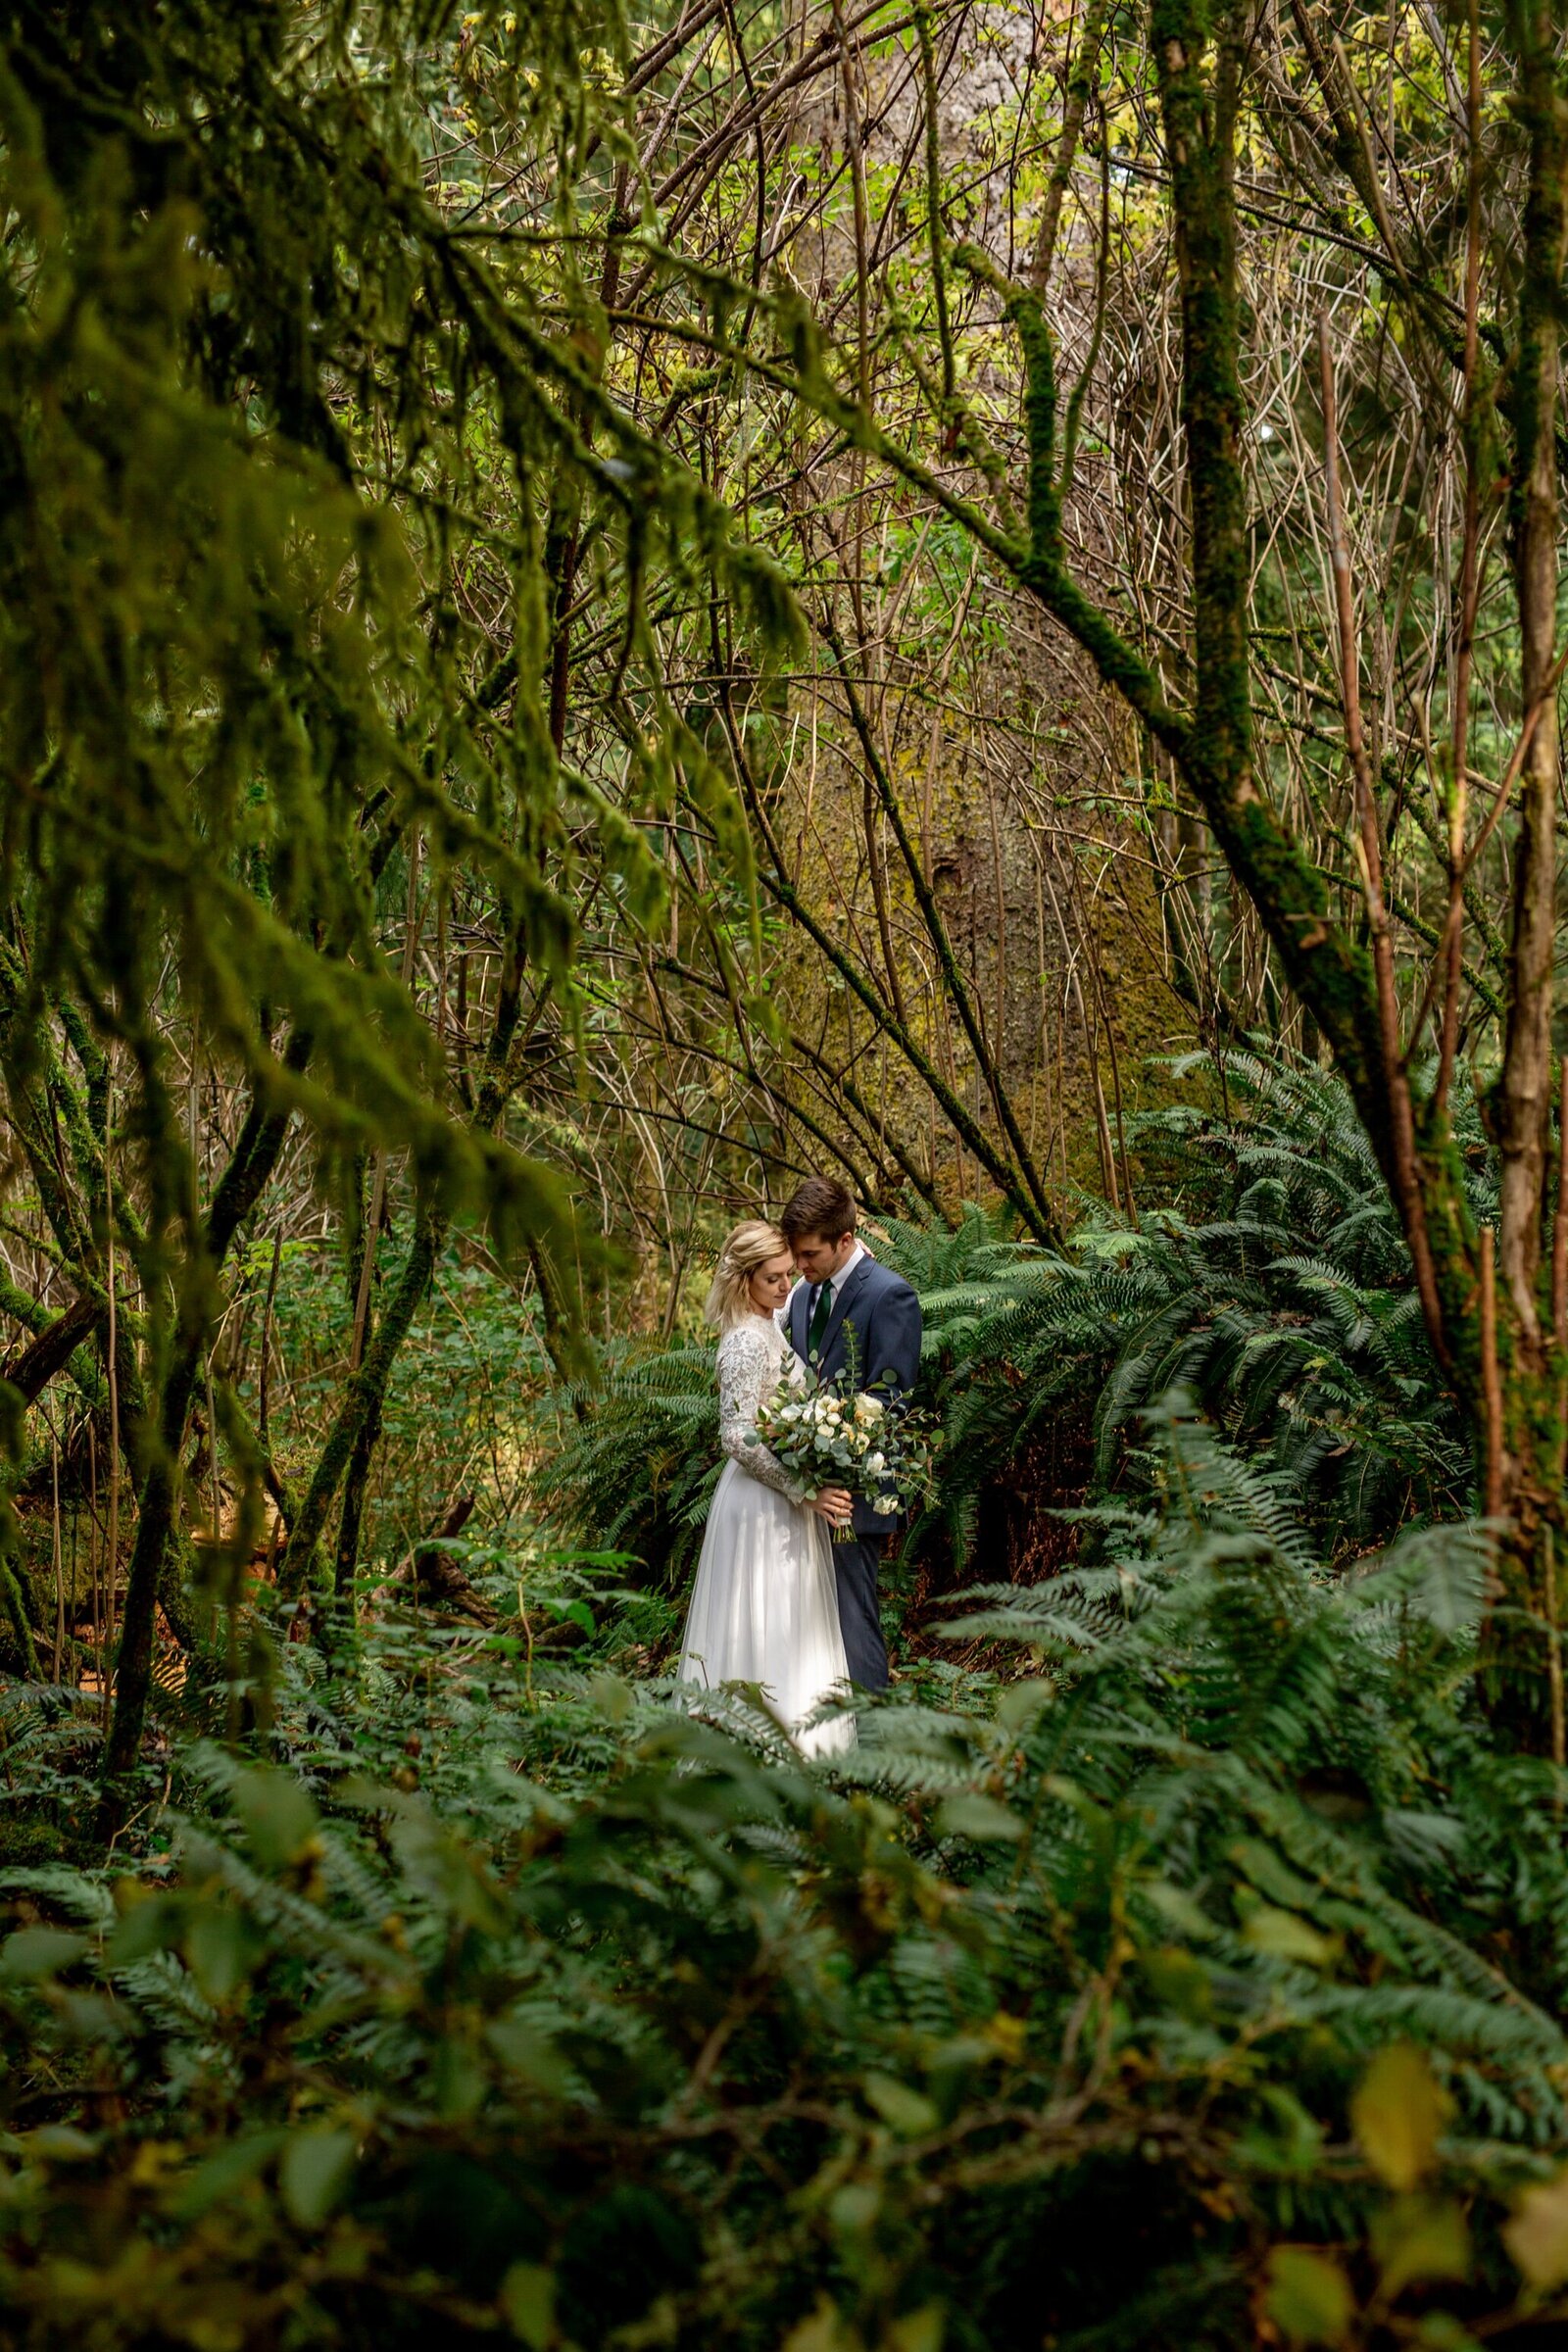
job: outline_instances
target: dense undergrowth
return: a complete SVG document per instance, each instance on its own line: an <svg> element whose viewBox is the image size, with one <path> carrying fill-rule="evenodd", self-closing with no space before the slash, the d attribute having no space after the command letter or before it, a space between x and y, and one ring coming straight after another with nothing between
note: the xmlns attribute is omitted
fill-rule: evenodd
<svg viewBox="0 0 1568 2352"><path fill-rule="evenodd" d="M1469 1503L1472 1469L1465 1430L1434 1371L1404 1247L1372 1153L1342 1086L1314 1068L1234 1053L1219 1067L1225 1098L1144 1114L1136 1130L1158 1204L1128 1225L1093 1203L1066 1255L1013 1241L978 1209L950 1232L926 1222L880 1221L872 1246L920 1292L926 1321L925 1384L947 1435L939 1491L909 1545L947 1587L970 1573L1027 1573L1028 1541L1045 1510L1138 1482L1140 1417L1175 1385L1186 1387L1220 1430L1289 1483L1327 1558L1348 1558L1406 1523L1460 1515ZM710 1343L612 1352L546 1466L537 1491L572 1537L614 1544L637 1555L654 1581L677 1587L694 1562L718 1457ZM1492 1204L1494 1181L1473 1105L1458 1114L1479 1220ZM1080 1431L1069 1482L1041 1471L1040 1439ZM1215 1066L1195 1056L1172 1066L1178 1082Z"/></svg>
<svg viewBox="0 0 1568 2352"><path fill-rule="evenodd" d="M0 2277L15 2340L33 2345L461 2342L500 2332L532 2344L1243 2345L1270 2328L1299 2341L1494 2340L1522 2284L1568 2273L1568 2190L1555 2182L1567 2080L1568 1882L1553 1768L1495 1755L1469 1693L1483 1546L1462 1529L1412 1532L1363 1575L1328 1576L1273 1474L1245 1463L1200 1421L1171 1409L1148 1433L1142 1507L1102 1515L1102 1563L1044 1586L978 1594L979 1626L1021 1669L984 1713L910 1696L868 1711L847 1771L808 1771L740 1695L721 1724L602 1663L542 1669L515 1636L386 1626L335 1669L299 1646L283 1651L267 1733L243 1758L211 1739L174 1758L175 1800L141 1861L106 1875L55 1866L5 1875L16 1929L0 1960L9 2100L0 2207ZM44 1771L45 1733L8 1709L12 1776Z"/></svg>
<svg viewBox="0 0 1568 2352"><path fill-rule="evenodd" d="M0 1722L13 1819L0 1963L0 2286L8 2339L30 2352L518 2341L542 2348L721 2344L762 2352L1303 2344L1477 2346L1568 2322L1568 1777L1496 1749L1474 1692L1486 1540L1462 1519L1466 1466L1409 1308L1406 1273L1334 1089L1300 1074L1236 1064L1247 1115L1169 1113L1143 1141L1167 1152L1170 1203L1132 1231L1091 1226L1065 1259L1020 1250L976 1214L952 1236L909 1224L881 1234L926 1296L931 1378L951 1433L945 1515L915 1534L972 1578L944 1631L986 1674L916 1656L836 1767L805 1767L754 1695L684 1692L660 1674L679 1614L673 1575L700 1518L708 1404L686 1348L616 1370L554 1471L559 1519L594 1522L600 1548L570 1551L498 1533L461 1544L475 1605L460 1622L394 1587L366 1626L301 1642L259 1602L246 1654L165 1692L131 1828L107 1868L75 1844L97 1753L88 1701L13 1684ZM985 1576L985 1496L1026 1464L1040 1424L1090 1397L1096 1481L1071 1566L1044 1582Z"/></svg>

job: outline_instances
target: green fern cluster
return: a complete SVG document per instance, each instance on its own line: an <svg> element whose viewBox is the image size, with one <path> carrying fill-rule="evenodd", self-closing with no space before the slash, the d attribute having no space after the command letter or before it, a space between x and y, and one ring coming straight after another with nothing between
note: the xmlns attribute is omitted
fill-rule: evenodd
<svg viewBox="0 0 1568 2352"><path fill-rule="evenodd" d="M1017 1643L1022 1667L991 1717L873 1702L843 1770L804 1768L754 1696L707 1694L565 1673L535 1690L513 1627L436 1643L378 1637L335 1670L302 1653L274 1690L270 1767L203 1745L172 1759L185 1811L176 1848L113 1881L55 1867L0 1875L14 1932L0 1949L0 2046L11 2102L0 2164L0 2290L20 2352L210 2343L215 2309L237 2352L299 2346L495 2342L624 2352L653 2341L771 2352L781 2343L975 2352L1047 2338L1069 2352L1236 2352L1319 2311L1319 2343L1461 2345L1526 2319L1560 2327L1548 2230L1568 2123L1568 1864L1559 1831L1564 1775L1497 1752L1469 1695L1486 1553L1471 1530L1414 1530L1358 1576L1328 1575L1283 1480L1175 1405L1151 1424L1139 1502L1100 1506L1102 1561L1035 1589L991 1588L956 1629Z"/></svg>
<svg viewBox="0 0 1568 2352"><path fill-rule="evenodd" d="M1065 1259L1020 1250L976 1259L971 1277L928 1298L929 1354L950 1439L941 1509L957 1549L967 1551L986 1490L1008 1479L1031 1438L1056 1419L1093 1419L1096 1484L1105 1490L1127 1477L1141 1418L1174 1386L1190 1389L1215 1423L1291 1484L1333 1552L1360 1549L1406 1520L1455 1516L1466 1508L1472 1464L1465 1431L1435 1373L1405 1250L1381 1176L1344 1088L1336 1079L1284 1058L1231 1052L1218 1064L1198 1055L1169 1065L1178 1082L1201 1073L1211 1093L1225 1087L1224 1108L1172 1106L1138 1121L1140 1151L1158 1167L1170 1204L1146 1211L1135 1228L1101 1216L1081 1226ZM1474 1171L1476 1213L1485 1216L1491 1173L1479 1131L1460 1135Z"/></svg>
<svg viewBox="0 0 1568 2352"><path fill-rule="evenodd" d="M1173 1387L1188 1390L1216 1426L1297 1497L1330 1556L1353 1555L1403 1523L1459 1517L1468 1506L1472 1467L1468 1438L1431 1360L1403 1242L1362 1129L1339 1080L1285 1058L1236 1053L1171 1063L1177 1085L1201 1078L1209 1102L1143 1115L1138 1147L1167 1199L1131 1225L1092 1210L1062 1255L1011 1238L1000 1217L971 1205L952 1230L915 1218L878 1220L873 1247L918 1290L925 1319L924 1387L946 1435L937 1496L913 1535L916 1545L943 1544L959 1563L973 1556L988 1496L1018 1492L1036 1442L1054 1430L1092 1430L1094 1488L1103 1494L1140 1480L1139 1436L1144 1418ZM634 1550L658 1578L676 1584L694 1560L717 1447L710 1349L685 1347L612 1360L598 1389L578 1396L582 1420L548 1453L538 1492L571 1535ZM1460 1128L1480 1219L1488 1215L1492 1168L1473 1108ZM1051 1510L1067 1498L1054 1490L1022 1496L1024 1509Z"/></svg>
<svg viewBox="0 0 1568 2352"><path fill-rule="evenodd" d="M610 1357L596 1387L568 1392L560 1421L563 1434L542 1461L534 1481L535 1499L566 1534L604 1546L630 1551L658 1580L678 1582L694 1564L720 1463L714 1348L710 1341Z"/></svg>

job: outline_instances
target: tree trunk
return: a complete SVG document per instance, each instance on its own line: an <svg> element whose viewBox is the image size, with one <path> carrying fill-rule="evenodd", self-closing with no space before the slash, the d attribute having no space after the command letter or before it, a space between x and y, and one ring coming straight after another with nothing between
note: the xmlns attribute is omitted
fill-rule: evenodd
<svg viewBox="0 0 1568 2352"><path fill-rule="evenodd" d="M360 1540L370 1466L381 1430L381 1409L377 1400L367 1417L354 1445L345 1484L336 1553L334 1581L335 1590L340 1601L352 1596L353 1580L359 1556Z"/></svg>
<svg viewBox="0 0 1568 2352"><path fill-rule="evenodd" d="M345 1481L365 1434L377 1421L399 1350L427 1289L447 1229L446 1216L428 1206L416 1211L416 1231L395 1290L384 1310L359 1369L353 1374L288 1540L278 1570L279 1590L295 1599L318 1579L317 1553L333 1502Z"/></svg>
<svg viewBox="0 0 1568 2352"><path fill-rule="evenodd" d="M1253 12L1245 4L1214 11L1201 0L1154 0L1150 30L1168 152L1182 311L1182 412L1191 514L1195 700L1190 713L1170 705L1156 673L1073 579L1062 544L1054 345L1036 293L1005 290L1025 357L1029 547L1007 556L1015 574L1088 652L1175 763L1275 946L1298 999L1329 1049L1369 1135L1409 1244L1433 1349L1475 1428L1479 1480L1506 1524L1498 1548L1498 1611L1486 1644L1487 1686L1494 1715L1522 1743L1543 1747L1555 1647L1552 1543L1564 1526L1560 1346L1542 1311L1542 1263L1550 1119L1550 1036L1558 744L1555 707L1557 345L1568 149L1554 78L1550 10L1536 6L1513 17L1520 105L1531 147L1517 347L1505 418L1513 441L1512 554L1522 640L1523 756L1503 1070L1497 1093L1502 1177L1494 1346L1482 1344L1481 1251L1443 1101L1412 1099L1389 967L1380 972L1356 929L1334 919L1323 880L1260 791L1252 770L1249 647L1250 539L1241 449L1240 322L1236 267L1234 144ZM1377 812L1368 772L1360 797L1369 895L1376 899ZM1342 607L1348 716L1355 705L1354 639ZM956 257L977 275L996 276L986 258L966 249Z"/></svg>
<svg viewBox="0 0 1568 2352"><path fill-rule="evenodd" d="M179 1494L179 1458L188 1411L211 1331L213 1287L238 1227L251 1212L272 1173L287 1132L289 1114L263 1111L259 1096L254 1099L234 1151L215 1195L204 1226L193 1239L192 1261L179 1291L179 1316L143 1480L117 1663L114 1708L105 1751L98 1830L107 1841L122 1827L130 1780L139 1751L151 1684L157 1603ZM296 1075L305 1068L312 1050L312 1040L300 1033L290 1041L284 1063Z"/></svg>
<svg viewBox="0 0 1568 2352"><path fill-rule="evenodd" d="M1556 84L1552 11L1534 6L1517 12L1518 114L1530 140L1517 347L1508 384L1506 417L1512 443L1511 558L1520 630L1522 722L1529 738L1518 781L1518 821L1512 856L1514 887L1503 1062L1496 1093L1500 1176L1498 1234L1498 1342L1502 1427L1496 1435L1498 1506L1508 1526L1498 1548L1498 1589L1506 1612L1494 1619L1486 1647L1486 1688L1494 1715L1534 1747L1549 1712L1539 1624L1543 1619L1551 1665L1555 1665L1556 1613L1549 1550L1563 1524L1561 1407L1554 1355L1560 1345L1543 1297L1542 1269L1550 1136L1556 862L1554 816L1560 777L1555 655L1558 590L1557 450L1561 287L1568 210L1568 145Z"/></svg>

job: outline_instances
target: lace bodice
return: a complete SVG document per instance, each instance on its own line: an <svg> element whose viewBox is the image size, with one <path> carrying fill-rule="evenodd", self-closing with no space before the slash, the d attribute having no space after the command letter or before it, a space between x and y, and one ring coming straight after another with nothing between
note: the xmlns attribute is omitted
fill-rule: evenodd
<svg viewBox="0 0 1568 2352"><path fill-rule="evenodd" d="M759 1405L798 1362L783 1333L768 1317L749 1316L724 1334L717 1350L720 1442L724 1452L752 1477L793 1501L803 1499L803 1488L754 1433Z"/></svg>

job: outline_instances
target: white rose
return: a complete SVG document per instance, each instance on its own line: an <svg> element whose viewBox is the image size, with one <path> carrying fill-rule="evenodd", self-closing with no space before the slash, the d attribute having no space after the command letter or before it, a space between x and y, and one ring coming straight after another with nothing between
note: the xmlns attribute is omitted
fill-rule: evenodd
<svg viewBox="0 0 1568 2352"><path fill-rule="evenodd" d="M899 1508L897 1496L885 1494L872 1499L872 1507L876 1512L886 1515L891 1515Z"/></svg>
<svg viewBox="0 0 1568 2352"><path fill-rule="evenodd" d="M885 1456L879 1451L869 1453L866 1457L865 1466L868 1472L872 1474L879 1474L886 1468Z"/></svg>

